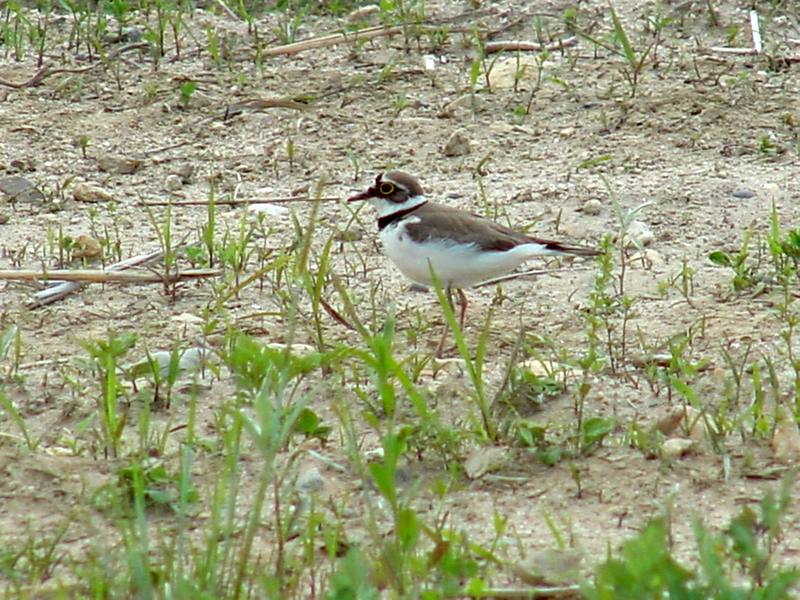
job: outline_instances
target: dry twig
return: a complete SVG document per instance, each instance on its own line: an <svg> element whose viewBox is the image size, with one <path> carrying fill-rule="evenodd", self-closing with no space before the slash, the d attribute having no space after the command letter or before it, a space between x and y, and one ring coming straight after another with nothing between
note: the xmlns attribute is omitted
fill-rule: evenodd
<svg viewBox="0 0 800 600"><path fill-rule="evenodd" d="M211 269L192 269L170 274L101 270L103 269L92 269L70 270L59 269L48 271L26 270L0 270L0 280L33 281L46 281L50 280L71 281L98 283L172 283L187 280L218 276L222 271Z"/></svg>
<svg viewBox="0 0 800 600"><path fill-rule="evenodd" d="M46 288L35 293L29 302L32 307L40 307L55 302L80 289L86 284L84 282L72 281L64 281L60 282L54 282ZM135 266L145 265L161 259L163 256L163 252L159 250L150 253L129 258L109 266L106 270L111 271L119 271L128 269Z"/></svg>
<svg viewBox="0 0 800 600"><path fill-rule="evenodd" d="M215 199L213 204L234 206L243 205L272 204L284 204L298 202L334 202L342 199L339 197L326 197L318 198L297 196L299 197L284 197L261 199L231 199L227 200ZM137 202L141 206L149 206L153 207L162 206L202 206L210 204L208 199L203 200L163 201L153 201L149 202L141 201Z"/></svg>
<svg viewBox="0 0 800 600"><path fill-rule="evenodd" d="M390 36L402 33L409 25L385 26L381 25L361 29L353 32L332 34L290 44L268 48L262 52L262 56L270 56L291 55L311 49L330 47L339 44ZM425 29L438 27L478 16L484 16L492 13L493 9L479 9L455 16L428 23L418 24L420 28ZM472 31L473 28L448 27L448 31Z"/></svg>
<svg viewBox="0 0 800 600"><path fill-rule="evenodd" d="M541 44L536 42L520 41L493 41L484 43L484 50L486 54L501 52L530 51L538 52L543 50L554 51L563 48L577 45L578 41L577 37L571 37L546 44Z"/></svg>
<svg viewBox="0 0 800 600"><path fill-rule="evenodd" d="M123 53L131 50L149 48L148 42L137 42L119 48L109 53L106 57L88 66L79 68L53 68L49 63L42 66L31 78L24 82L18 83L0 79L0 85L16 89L28 88L36 86L47 77L52 75L64 73L73 74L85 73L90 71Z"/></svg>

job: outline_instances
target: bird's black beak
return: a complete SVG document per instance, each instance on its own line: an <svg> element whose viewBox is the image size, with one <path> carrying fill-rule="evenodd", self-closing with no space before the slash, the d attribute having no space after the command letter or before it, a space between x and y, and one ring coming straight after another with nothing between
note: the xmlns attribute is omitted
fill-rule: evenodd
<svg viewBox="0 0 800 600"><path fill-rule="evenodd" d="M348 198L346 202L351 202L365 200L369 198L373 197L377 195L377 191L374 187L370 187L365 191Z"/></svg>
<svg viewBox="0 0 800 600"><path fill-rule="evenodd" d="M383 173L379 173L376 177L374 185L370 187L365 191L361 193L355 195L347 199L347 202L360 201L379 196L378 190L380 185Z"/></svg>

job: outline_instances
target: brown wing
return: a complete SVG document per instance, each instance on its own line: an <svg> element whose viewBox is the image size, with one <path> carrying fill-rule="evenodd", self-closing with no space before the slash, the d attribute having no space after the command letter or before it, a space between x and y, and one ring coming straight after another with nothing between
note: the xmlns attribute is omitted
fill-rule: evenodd
<svg viewBox="0 0 800 600"><path fill-rule="evenodd" d="M518 232L484 217L443 205L435 205L428 203L411 213L419 217L424 222L406 224L406 231L415 241L438 240L450 240L464 244L474 244L482 250L491 251L507 251L521 244L532 243L541 244L554 253L560 253L591 256L599 253L595 250L583 247L566 245L559 242L535 238Z"/></svg>
<svg viewBox="0 0 800 600"><path fill-rule="evenodd" d="M423 222L406 224L406 231L416 241L449 240L463 244L475 244L483 250L508 250L527 241L525 236L490 220L452 207L427 203L416 210L411 214L420 218Z"/></svg>

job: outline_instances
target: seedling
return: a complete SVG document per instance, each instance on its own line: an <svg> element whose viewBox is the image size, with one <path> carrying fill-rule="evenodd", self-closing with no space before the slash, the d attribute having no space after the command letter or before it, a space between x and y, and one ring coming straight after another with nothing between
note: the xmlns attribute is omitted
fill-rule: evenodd
<svg viewBox="0 0 800 600"><path fill-rule="evenodd" d="M7 369L6 367L4 378L8 380L17 375L22 359L22 337L21 332L18 326L11 324L0 335L0 364L8 360Z"/></svg>
<svg viewBox="0 0 800 600"><path fill-rule="evenodd" d="M184 108L188 107L190 101L192 97L197 89L197 82L190 80L182 82L179 88L179 93L180 97L179 102Z"/></svg>
<svg viewBox="0 0 800 600"><path fill-rule="evenodd" d="M20 413L6 394L2 386L0 386L0 409L5 412L20 433L27 449L35 452L42 439L34 439L29 431L25 418Z"/></svg>
<svg viewBox="0 0 800 600"><path fill-rule="evenodd" d="M101 392L98 402L104 451L106 458L118 458L122 447L122 437L128 413L119 413L118 408L118 399L124 392L117 375L118 362L135 344L138 337L134 334L127 334L119 336L109 332L107 340L87 340L81 344L89 354L93 361L98 374Z"/></svg>
<svg viewBox="0 0 800 600"><path fill-rule="evenodd" d="M491 413L489 401L484 388L483 372L484 360L488 342L488 337L492 314L491 309L487 314L475 352L474 359L469 349L462 330L455 316L452 301L449 295L442 287L439 278L430 266L432 281L439 303L442 308L447 326L452 334L459 354L464 361L473 386L475 402L480 414L483 432L487 439L492 441L497 439L497 426Z"/></svg>

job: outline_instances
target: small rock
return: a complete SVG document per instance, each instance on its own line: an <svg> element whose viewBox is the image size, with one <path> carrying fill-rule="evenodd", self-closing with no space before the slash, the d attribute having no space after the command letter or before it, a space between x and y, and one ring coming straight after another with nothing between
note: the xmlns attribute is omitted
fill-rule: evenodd
<svg viewBox="0 0 800 600"><path fill-rule="evenodd" d="M534 201L534 195L532 189L525 189L518 192L512 196L511 201L513 203L526 203Z"/></svg>
<svg viewBox="0 0 800 600"><path fill-rule="evenodd" d="M198 325L204 322L204 318L191 313L185 312L174 316L170 319L176 322L181 323L185 325Z"/></svg>
<svg viewBox="0 0 800 600"><path fill-rule="evenodd" d="M379 14L381 10L379 5L374 4L363 6L354 10L348 14L347 19L350 23L362 21L369 19L371 16Z"/></svg>
<svg viewBox="0 0 800 600"><path fill-rule="evenodd" d="M295 488L299 491L306 493L317 493L322 491L325 487L325 479L320 470L316 465L303 465L297 478L295 484Z"/></svg>
<svg viewBox="0 0 800 600"><path fill-rule="evenodd" d="M209 351L201 347L191 347L181 350L152 352L149 356L137 362L122 367L132 379L147 378L153 378L154 369L158 369L159 377L166 377L169 373L173 360L177 359L177 369L179 373L188 372L192 373L198 371L207 361Z"/></svg>
<svg viewBox="0 0 800 600"><path fill-rule="evenodd" d="M642 251L637 251L630 256L630 264L641 266L646 269L650 269L656 266L660 266L665 262L661 254L651 248L647 248Z"/></svg>
<svg viewBox="0 0 800 600"><path fill-rule="evenodd" d="M753 191L746 189L740 189L732 192L730 196L741 199L748 199L752 198L756 195Z"/></svg>
<svg viewBox="0 0 800 600"><path fill-rule="evenodd" d="M140 41L144 35L144 30L140 28L136 27L125 27L122 31L117 41L121 43L126 42L131 43Z"/></svg>
<svg viewBox="0 0 800 600"><path fill-rule="evenodd" d="M576 129L573 127L569 127L561 129L558 133L560 137L563 138L569 138L575 135Z"/></svg>
<svg viewBox="0 0 800 600"><path fill-rule="evenodd" d="M120 175L132 174L138 171L144 162L139 159L117 156L106 155L98 158L97 161L98 166L101 171Z"/></svg>
<svg viewBox="0 0 800 600"><path fill-rule="evenodd" d="M519 367L528 371L539 378L557 378L563 376L568 376L580 374L580 369L576 367L568 365L564 363L551 360L542 360L535 358L531 358L520 363Z"/></svg>
<svg viewBox="0 0 800 600"><path fill-rule="evenodd" d="M524 56L509 58L501 58L495 61L488 74L489 86L493 89L512 89L520 84L523 79L530 78L532 73L535 73L537 68L534 57Z"/></svg>
<svg viewBox="0 0 800 600"><path fill-rule="evenodd" d="M684 410L685 415L684 426L688 432L690 438L697 442L702 442L711 436L718 437L719 433L711 417L707 415L705 417L701 411L688 405Z"/></svg>
<svg viewBox="0 0 800 600"><path fill-rule="evenodd" d="M422 56L423 69L427 72L432 72L436 69L438 61L434 55L427 54Z"/></svg>
<svg viewBox="0 0 800 600"><path fill-rule="evenodd" d="M298 187L291 190L291 197L305 196L309 195L310 185L308 184L303 184ZM269 195L273 190L265 190L263 191L259 190L259 193L264 193L262 194Z"/></svg>
<svg viewBox="0 0 800 600"><path fill-rule="evenodd" d="M772 182L763 184L763 191L767 194L772 196L777 195L780 191L780 186L775 183Z"/></svg>
<svg viewBox="0 0 800 600"><path fill-rule="evenodd" d="M640 248L651 244L655 238L654 234L648 225L641 221L635 220L630 224L626 233L626 237L629 243Z"/></svg>
<svg viewBox="0 0 800 600"><path fill-rule="evenodd" d="M88 202L92 203L113 201L113 196L106 190L100 187L85 183L78 183L73 190L73 197L76 201L83 202Z"/></svg>
<svg viewBox="0 0 800 600"><path fill-rule="evenodd" d="M312 345L299 343L294 343L288 346L292 354L296 356L307 356L316 352L316 348ZM283 350L287 350L287 344L279 342L270 342L266 344L266 346L273 349Z"/></svg>
<svg viewBox="0 0 800 600"><path fill-rule="evenodd" d="M595 199L590 199L585 202L581 209L582 212L588 215L597 215L601 214L602 210L602 204L599 200Z"/></svg>
<svg viewBox="0 0 800 600"><path fill-rule="evenodd" d="M103 251L102 246L99 241L92 237L81 233L74 241L74 246L72 252L72 257L78 259L93 259L102 256Z"/></svg>
<svg viewBox="0 0 800 600"><path fill-rule="evenodd" d="M663 442L660 451L661 457L666 460L671 460L679 458L688 454L693 449L695 444L694 440L682 438L670 438Z"/></svg>
<svg viewBox="0 0 800 600"><path fill-rule="evenodd" d="M177 175L180 179L183 184L188 184L192 182L195 172L195 166L189 163L185 163L177 167L171 171L171 174Z"/></svg>
<svg viewBox="0 0 800 600"><path fill-rule="evenodd" d="M15 170L21 172L26 172L35 171L36 169L35 163L31 157L23 159L12 159L9 164L10 167Z"/></svg>
<svg viewBox="0 0 800 600"><path fill-rule="evenodd" d="M250 214L263 214L267 216L278 217L282 217L288 215L290 211L287 207L281 205L270 203L257 203L248 205L247 209Z"/></svg>
<svg viewBox="0 0 800 600"><path fill-rule="evenodd" d="M460 132L454 132L447 141L443 149L444 155L449 157L462 156L468 154L470 151L470 144L468 139Z"/></svg>
<svg viewBox="0 0 800 600"><path fill-rule="evenodd" d="M472 450L466 460L464 466L465 474L471 479L477 479L489 472L501 468L508 460L508 451L504 448L494 447L492 448L478 447Z"/></svg>
<svg viewBox="0 0 800 600"><path fill-rule="evenodd" d="M466 94L445 105L440 116L449 116L451 115L460 109L472 109L479 111L483 109L485 102L482 98L474 94Z"/></svg>
<svg viewBox="0 0 800 600"><path fill-rule="evenodd" d="M359 241L364 238L364 233L363 229L359 228L348 228L350 229L339 230L338 229L334 235L334 239L339 242L345 242L347 243L352 242Z"/></svg>
<svg viewBox="0 0 800 600"><path fill-rule="evenodd" d="M653 249L646 249L644 253L644 259L652 266L659 266L664 264L664 259L662 255L657 251Z"/></svg>
<svg viewBox="0 0 800 600"><path fill-rule="evenodd" d="M44 195L32 182L21 176L13 176L0 179L0 191L6 200L13 202L24 202L41 201L45 199Z"/></svg>
<svg viewBox="0 0 800 600"><path fill-rule="evenodd" d="M164 186L165 190L172 192L177 191L181 189L183 185L183 181L178 175L174 174L170 174L165 178Z"/></svg>
<svg viewBox="0 0 800 600"><path fill-rule="evenodd" d="M651 430L657 431L666 436L670 436L675 434L682 435L687 434L691 441L698 443L704 442L709 435L718 436L719 434L713 421L710 417L704 418L701 411L690 406L687 406L682 408L678 408L665 415L657 421L651 426Z"/></svg>
<svg viewBox="0 0 800 600"><path fill-rule="evenodd" d="M651 426L651 430L657 431L666 436L668 436L675 432L683 421L684 415L683 409L677 409L660 418Z"/></svg>
<svg viewBox="0 0 800 600"><path fill-rule="evenodd" d="M776 416L776 424L773 436L772 443L775 459L780 462L785 463L794 463L800 461L800 431L793 417L781 408Z"/></svg>
<svg viewBox="0 0 800 600"><path fill-rule="evenodd" d="M581 581L581 568L584 556L583 550L572 548L557 549L553 548L531 553L524 561L516 564L511 563L511 568L514 574L527 584L534 586L550 585L568 582Z"/></svg>

